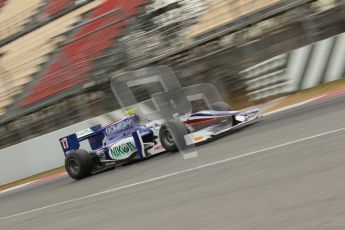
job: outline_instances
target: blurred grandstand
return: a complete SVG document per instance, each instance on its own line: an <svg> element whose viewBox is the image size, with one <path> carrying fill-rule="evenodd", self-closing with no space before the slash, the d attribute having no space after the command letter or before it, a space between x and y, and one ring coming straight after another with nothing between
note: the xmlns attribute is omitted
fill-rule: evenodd
<svg viewBox="0 0 345 230"><path fill-rule="evenodd" d="M0 95L0 147L5 147L116 109L118 105L110 90L109 80L113 74L150 65L165 64L173 67L183 85L205 82L216 84L226 99L236 108L253 104L245 94L246 86L238 75L241 70L285 52L345 31L345 4L343 0L157 0L33 0L29 1L13 0L0 0L0 76L1 80ZM147 90L139 87L135 90L139 98L146 98Z"/></svg>

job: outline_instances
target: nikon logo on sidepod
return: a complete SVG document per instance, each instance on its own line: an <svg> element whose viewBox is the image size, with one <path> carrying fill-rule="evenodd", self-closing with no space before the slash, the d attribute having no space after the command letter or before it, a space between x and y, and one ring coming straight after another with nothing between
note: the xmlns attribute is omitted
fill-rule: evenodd
<svg viewBox="0 0 345 230"><path fill-rule="evenodd" d="M137 151L136 145L133 143L133 139L131 138L126 138L110 148L109 152L110 157L114 159L120 160L128 158L130 155Z"/></svg>

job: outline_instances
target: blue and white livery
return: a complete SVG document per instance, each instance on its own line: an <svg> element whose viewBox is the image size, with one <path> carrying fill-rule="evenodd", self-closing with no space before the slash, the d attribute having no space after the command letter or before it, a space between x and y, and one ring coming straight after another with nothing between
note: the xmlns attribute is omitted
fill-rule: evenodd
<svg viewBox="0 0 345 230"><path fill-rule="evenodd" d="M138 115L132 115L124 118L116 122L103 127L100 125L96 125L59 139L65 156L65 166L66 170L71 177L75 179L81 179L109 165L120 165L135 159L144 159L156 154L168 151L172 152L179 151L175 141L182 141L186 146L206 141L218 137L219 135L237 127L246 125L254 121L260 117L260 112L257 108L243 112L237 111L229 111L223 102L223 106L215 108L211 110L203 110L198 112L176 117L174 121L167 121L161 120L146 122L142 122ZM87 151L80 148L82 142L87 142L90 147Z"/></svg>

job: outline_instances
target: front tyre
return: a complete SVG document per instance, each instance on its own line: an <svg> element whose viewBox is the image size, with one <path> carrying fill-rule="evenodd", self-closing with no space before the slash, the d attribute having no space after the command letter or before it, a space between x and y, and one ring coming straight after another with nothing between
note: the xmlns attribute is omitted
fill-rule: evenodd
<svg viewBox="0 0 345 230"><path fill-rule="evenodd" d="M93 160L91 154L85 150L80 149L74 151L67 155L65 159L65 168L68 174L73 178L77 180L84 178L90 175L92 171L93 167Z"/></svg>
<svg viewBox="0 0 345 230"><path fill-rule="evenodd" d="M184 137L187 133L187 130L185 126L181 121L177 120L170 120L172 121L168 121L163 125L161 127L159 133L159 137L162 145L167 151L172 152L176 152L179 150L178 147L181 149L186 149L187 147ZM179 146L176 145L177 142Z"/></svg>

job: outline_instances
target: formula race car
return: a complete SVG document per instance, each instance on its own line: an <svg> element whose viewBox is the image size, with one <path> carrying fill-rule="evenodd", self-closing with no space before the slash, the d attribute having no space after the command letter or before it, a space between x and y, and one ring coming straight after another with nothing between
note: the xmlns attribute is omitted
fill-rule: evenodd
<svg viewBox="0 0 345 230"><path fill-rule="evenodd" d="M59 139L65 155L65 166L66 170L71 177L75 179L82 179L103 168L110 165L114 166L121 165L136 159L143 159L165 151L176 152L182 146L177 146L176 142L186 146L210 140L234 128L246 125L254 121L261 116L258 109L254 109L243 112L235 111L230 111L228 105L222 102L218 102L211 105L211 110L203 110L198 112L180 116L175 119L167 121L163 120L147 121L142 121L137 114L131 115L104 127L97 125ZM90 150L79 149L81 141L87 141L90 147Z"/></svg>

